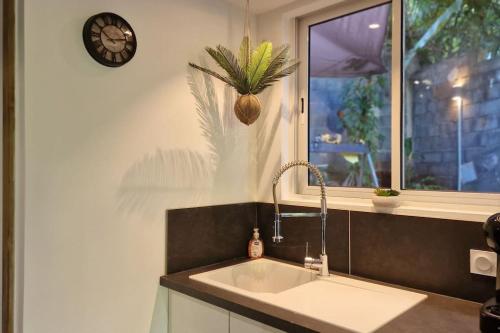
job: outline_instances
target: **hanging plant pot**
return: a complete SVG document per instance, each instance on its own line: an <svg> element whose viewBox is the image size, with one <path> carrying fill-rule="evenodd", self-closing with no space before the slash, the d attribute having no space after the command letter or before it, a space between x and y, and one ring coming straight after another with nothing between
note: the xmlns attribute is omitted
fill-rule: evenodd
<svg viewBox="0 0 500 333"><path fill-rule="evenodd" d="M201 71L225 83L236 90L240 95L234 106L234 110L237 117L244 124L249 125L255 122L259 116L261 111L261 104L259 99L256 95L260 93L275 82L295 72L299 65L298 61L290 60L289 50L289 46L285 45L273 49L272 43L268 41L264 41L253 48L250 37L250 19L249 0L246 3L244 36L241 43L239 51L237 55L227 48L221 45L216 46L215 48L207 47L205 49L210 56L225 73L219 73L209 68L203 67L190 62L188 66Z"/></svg>
<svg viewBox="0 0 500 333"><path fill-rule="evenodd" d="M261 103L259 99L256 95L250 94L242 95L236 100L234 107L234 111L238 119L247 126L255 122L258 118L260 114L261 110Z"/></svg>

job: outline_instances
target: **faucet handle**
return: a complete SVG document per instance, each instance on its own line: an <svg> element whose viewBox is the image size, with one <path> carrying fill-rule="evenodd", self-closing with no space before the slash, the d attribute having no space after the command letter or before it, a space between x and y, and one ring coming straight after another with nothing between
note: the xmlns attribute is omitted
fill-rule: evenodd
<svg viewBox="0 0 500 333"><path fill-rule="evenodd" d="M314 264L318 262L318 260L313 258L309 256L309 244L310 243L306 242L306 248L305 246L306 253L305 251L304 266L307 268L311 268L313 265Z"/></svg>
<svg viewBox="0 0 500 333"><path fill-rule="evenodd" d="M281 236L273 236L272 239L274 243L280 243L283 239L285 237Z"/></svg>
<svg viewBox="0 0 500 333"><path fill-rule="evenodd" d="M306 242L306 251L304 261L304 267L308 269L319 269L319 268L322 264L322 258L318 259L310 257L308 253L309 251L309 244L310 243Z"/></svg>

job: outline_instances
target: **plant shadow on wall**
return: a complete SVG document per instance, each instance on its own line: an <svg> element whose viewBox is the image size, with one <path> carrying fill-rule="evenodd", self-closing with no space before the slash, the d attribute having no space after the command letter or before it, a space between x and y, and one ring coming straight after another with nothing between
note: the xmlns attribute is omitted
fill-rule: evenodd
<svg viewBox="0 0 500 333"><path fill-rule="evenodd" d="M159 212L163 213L165 209L198 205L219 200L217 189L224 185L224 196L240 193L243 185L237 181L232 182L233 186L227 186L231 170L243 170L246 164L246 160L241 158L241 149L246 147L241 144L241 135L238 131L238 122L232 110L234 99L232 91L226 87L224 91L223 106L220 107L215 87L212 79L206 74L188 68L187 80L192 94L196 102L196 110L202 135L206 140L208 148L208 153L190 149L159 149L153 154L148 154L134 164L125 172L117 193L119 210L126 213L137 213L147 217L156 216Z"/></svg>
<svg viewBox="0 0 500 333"><path fill-rule="evenodd" d="M292 119L291 114L283 104L280 104L278 113L276 111L276 107L272 101L273 95L271 91L267 91L263 93L262 100L264 101L262 114L257 121L257 140L258 144L254 152L257 178L257 182L259 182L259 188L267 188L271 183L268 178L262 175L266 175L266 170L271 170L272 175L281 167L281 150L276 151L272 151L273 145L276 141L276 136L279 135L279 128L281 120L288 125L291 123ZM269 160L273 163L270 167L269 165ZM276 156L272 156L272 153L279 154Z"/></svg>

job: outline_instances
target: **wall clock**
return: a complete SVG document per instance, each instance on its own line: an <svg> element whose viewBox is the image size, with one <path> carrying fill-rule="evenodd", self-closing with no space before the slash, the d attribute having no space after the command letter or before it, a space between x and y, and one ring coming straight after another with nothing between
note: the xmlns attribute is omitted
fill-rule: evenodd
<svg viewBox="0 0 500 333"><path fill-rule="evenodd" d="M118 67L123 65L130 61L135 54L137 46L136 36L130 24L123 18L113 13L104 12L95 15L89 18L86 22L83 29L83 39L85 47L91 56L98 62L103 65L111 67Z"/></svg>

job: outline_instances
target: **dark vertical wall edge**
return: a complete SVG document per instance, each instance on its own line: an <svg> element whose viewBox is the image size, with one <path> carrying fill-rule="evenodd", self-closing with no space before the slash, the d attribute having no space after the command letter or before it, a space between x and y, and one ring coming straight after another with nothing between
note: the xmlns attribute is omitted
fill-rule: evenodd
<svg viewBox="0 0 500 333"><path fill-rule="evenodd" d="M14 189L15 127L15 0L3 0L3 105L3 223L2 228L3 232L2 247L2 333L13 333L14 325Z"/></svg>

